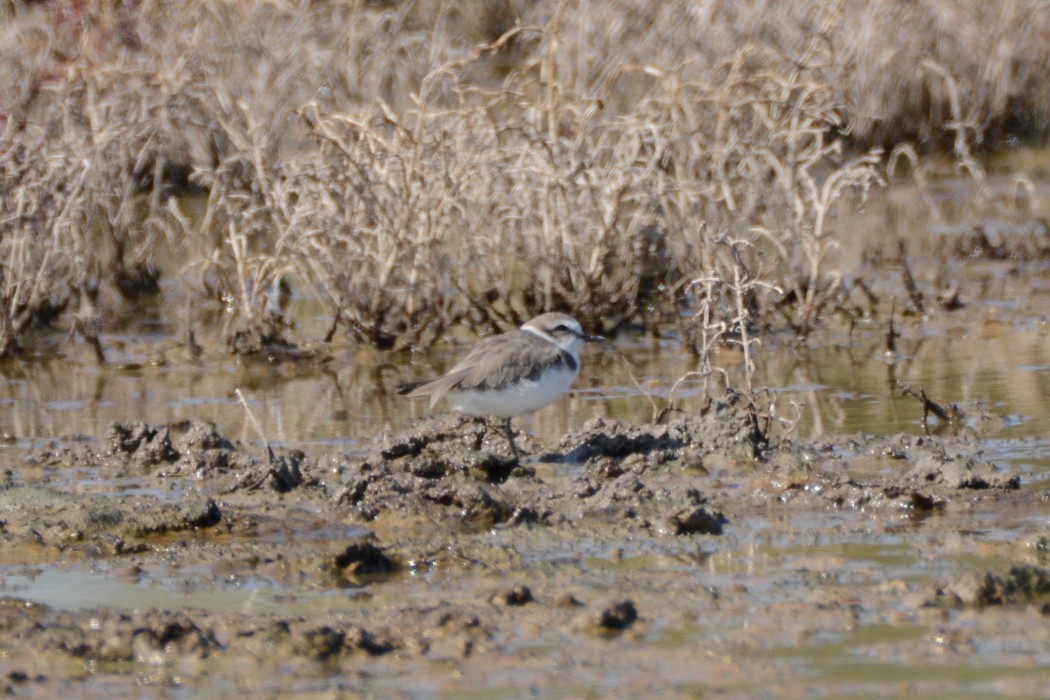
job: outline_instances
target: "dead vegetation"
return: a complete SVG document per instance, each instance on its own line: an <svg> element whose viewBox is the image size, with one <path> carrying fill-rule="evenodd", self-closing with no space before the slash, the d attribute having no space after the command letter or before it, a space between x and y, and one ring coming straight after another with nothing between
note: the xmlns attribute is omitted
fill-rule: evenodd
<svg viewBox="0 0 1050 700"><path fill-rule="evenodd" d="M881 146L908 153L913 166L923 148L945 146L977 178L973 148L987 138L1043 136L1047 120L1045 14L1036 0L996 8L973 0L947 4L808 0L727 4L486 0L441 4L347 0L318 4L193 2L89 5L58 1L0 4L0 269L0 357L16 353L30 328L53 324L77 331L105 358L98 331L127 299L157 293L161 271L199 291L198 324L215 309L227 350L242 354L291 345L297 319L288 295L315 299L331 318L330 330L384 350L426 346L463 323L480 331L513 325L542 310L570 310L591 328L610 331L627 324L653 326L705 304L697 278L731 283L737 273L782 294L748 294L750 321L806 334L841 304L846 288L834 254L844 235L834 218L888 178ZM734 303L707 309L726 322L741 316ZM728 257L720 246L726 236L749 244Z"/></svg>

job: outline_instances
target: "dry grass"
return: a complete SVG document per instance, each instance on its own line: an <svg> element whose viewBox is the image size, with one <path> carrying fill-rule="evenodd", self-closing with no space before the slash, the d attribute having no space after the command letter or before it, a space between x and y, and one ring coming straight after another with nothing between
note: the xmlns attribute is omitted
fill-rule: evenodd
<svg viewBox="0 0 1050 700"><path fill-rule="evenodd" d="M731 280L737 272L784 293L748 295L748 319L807 333L841 297L843 275L832 255L845 232L831 226L833 213L856 202L887 178L881 146L918 158L927 146L947 146L976 178L980 167L973 150L986 138L1045 136L1050 97L1042 71L1049 58L1046 14L1037 0L1001 4L832 0L730 3L476 0L458 3L345 0L322 3L192 1L185 3L0 3L0 273L0 356L12 354L33 324L66 323L91 341L99 323L128 297L155 292L158 242L174 247L184 266L164 272L183 276L220 310L228 349L242 353L288 340L296 322L276 300L286 283L315 297L353 340L386 349L428 345L461 323L483 330L514 324L541 310L571 310L593 329L656 323L703 304L727 323L741 315L735 303L711 304L693 278ZM721 245L726 236L751 243L730 257Z"/></svg>

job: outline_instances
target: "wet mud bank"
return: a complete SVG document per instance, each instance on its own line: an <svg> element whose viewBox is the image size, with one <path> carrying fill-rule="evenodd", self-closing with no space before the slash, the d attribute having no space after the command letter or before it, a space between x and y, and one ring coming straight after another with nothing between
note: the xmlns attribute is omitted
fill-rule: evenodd
<svg viewBox="0 0 1050 700"><path fill-rule="evenodd" d="M1022 693L1046 680L1045 674L1009 670L1046 663L1050 586L1046 492L1027 488L1020 476L983 458L977 441L961 437L856 436L767 443L742 403L728 396L700 416L677 415L657 426L594 420L552 445L520 437L527 458L514 460L499 427L454 417L428 421L403 434L378 436L362 453L311 453L239 444L204 423L113 425L104 438L48 445L6 470L0 496L0 545L5 583L0 600L0 652L5 690L13 696L47 695L63 688L124 693L146 686L216 692L371 692L425 695L488 687L497 695L578 687L755 694L788 671L787 695L805 695L816 687L845 689L822 678L830 645L849 644L872 669L967 662L990 667L990 679ZM860 673L853 682L878 691L891 681ZM947 687L934 676L924 688Z"/></svg>

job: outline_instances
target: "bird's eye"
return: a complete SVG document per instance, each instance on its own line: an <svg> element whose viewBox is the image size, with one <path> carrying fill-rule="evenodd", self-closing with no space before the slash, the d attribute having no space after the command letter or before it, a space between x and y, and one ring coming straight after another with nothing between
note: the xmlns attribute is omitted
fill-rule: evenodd
<svg viewBox="0 0 1050 700"><path fill-rule="evenodd" d="M569 332L571 330L566 324L560 324L554 328L554 332L562 333Z"/></svg>

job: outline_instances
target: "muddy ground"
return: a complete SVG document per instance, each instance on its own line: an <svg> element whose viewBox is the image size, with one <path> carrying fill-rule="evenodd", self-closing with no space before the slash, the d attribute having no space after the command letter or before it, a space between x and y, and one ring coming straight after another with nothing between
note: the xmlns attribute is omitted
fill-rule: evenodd
<svg viewBox="0 0 1050 700"><path fill-rule="evenodd" d="M520 436L526 458L514 461L498 428L450 416L421 423L410 433L377 436L364 455L262 449L232 442L207 424L115 424L103 438L51 444L4 471L0 499L0 551L6 569L0 607L0 683L14 697L169 695L338 697L470 695L474 697L553 695L808 697L817 694L976 696L989 693L1035 697L1050 687L1050 575L1048 493L1024 488L1019 476L985 460L973 437L855 436L767 444L741 399L727 395L700 417L673 413L663 425L631 425L597 419L553 445ZM71 589L100 579L111 582L100 601L53 606L21 597L20 590L52 580L57 601L77 600Z"/></svg>

